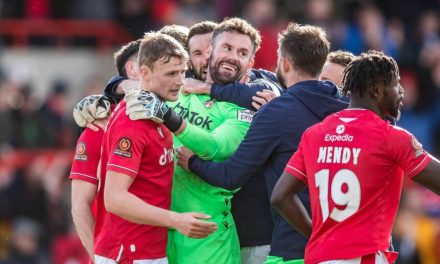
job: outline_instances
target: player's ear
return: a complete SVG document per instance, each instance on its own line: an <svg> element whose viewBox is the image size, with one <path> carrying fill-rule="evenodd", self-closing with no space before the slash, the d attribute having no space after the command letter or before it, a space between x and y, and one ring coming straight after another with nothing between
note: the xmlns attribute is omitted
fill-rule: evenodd
<svg viewBox="0 0 440 264"><path fill-rule="evenodd" d="M380 87L376 86L378 85L373 83L370 88L370 90L369 88L371 96L375 99L378 99L380 95L379 88Z"/></svg>
<svg viewBox="0 0 440 264"><path fill-rule="evenodd" d="M128 60L125 65L125 71L126 69L127 76L132 76L136 74L136 62L134 61Z"/></svg>
<svg viewBox="0 0 440 264"><path fill-rule="evenodd" d="M209 59L209 58L211 55L213 48L212 44L210 44L207 49L206 51L206 55L208 59Z"/></svg>
<svg viewBox="0 0 440 264"><path fill-rule="evenodd" d="M254 60L253 58L252 61L251 59L247 66L247 69L252 69L255 61Z"/></svg>
<svg viewBox="0 0 440 264"><path fill-rule="evenodd" d="M290 68L293 68L293 64L292 66L291 63L289 59L287 57L283 56L282 59L282 63L283 71L286 72L290 70Z"/></svg>

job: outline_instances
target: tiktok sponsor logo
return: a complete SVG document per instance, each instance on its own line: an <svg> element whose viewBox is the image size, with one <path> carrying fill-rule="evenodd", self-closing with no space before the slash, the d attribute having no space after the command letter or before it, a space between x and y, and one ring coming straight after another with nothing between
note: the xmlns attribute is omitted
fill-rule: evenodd
<svg viewBox="0 0 440 264"><path fill-rule="evenodd" d="M347 133L346 134L342 134L345 132L345 127L344 125L340 125L336 127L336 135L334 134L325 134L325 138L324 139L326 142L331 141L332 143L336 141L348 142L352 142L354 137Z"/></svg>
<svg viewBox="0 0 440 264"><path fill-rule="evenodd" d="M172 147L171 149L163 148L163 154L160 156L159 163L162 167L163 166L174 161L174 150Z"/></svg>
<svg viewBox="0 0 440 264"><path fill-rule="evenodd" d="M214 120L211 120L209 116L205 116L205 117L201 116L200 113L194 112L195 111L191 111L186 107L182 106L179 101L173 108L174 111L180 116L192 124L204 128L208 130L211 130L210 126L213 121Z"/></svg>

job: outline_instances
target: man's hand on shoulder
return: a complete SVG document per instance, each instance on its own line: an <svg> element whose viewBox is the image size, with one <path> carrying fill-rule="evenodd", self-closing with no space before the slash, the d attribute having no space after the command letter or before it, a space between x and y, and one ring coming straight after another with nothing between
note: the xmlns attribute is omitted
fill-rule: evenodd
<svg viewBox="0 0 440 264"><path fill-rule="evenodd" d="M73 116L75 121L78 126L83 127L88 127L96 131L98 127L104 128L106 122L96 121L99 120L104 120L109 116L111 108L110 107L110 102L106 96L102 95L90 95L81 100L74 108L73 112Z"/></svg>
<svg viewBox="0 0 440 264"><path fill-rule="evenodd" d="M125 97L126 105L127 103L126 113L131 120L148 119L158 123L163 123L164 119L164 115L170 110L166 103L161 100L158 96L153 93L138 89L134 90L131 90L126 93Z"/></svg>

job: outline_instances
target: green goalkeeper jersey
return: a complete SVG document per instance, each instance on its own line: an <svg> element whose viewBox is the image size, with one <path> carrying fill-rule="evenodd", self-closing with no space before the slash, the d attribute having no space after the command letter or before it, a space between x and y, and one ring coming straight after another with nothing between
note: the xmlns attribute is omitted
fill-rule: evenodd
<svg viewBox="0 0 440 264"><path fill-rule="evenodd" d="M211 221L215 221L218 226L218 231L203 239L188 238L174 230L169 231L168 258L171 264L195 264L199 263L232 264L240 263L240 247L235 225L231 212L231 200L235 191L230 191L210 185L192 173L183 169L176 164L173 181L171 210L178 212L200 212L211 216ZM183 132L174 138L174 146L179 147L184 145L200 157L207 160L222 161L226 159L234 153L242 140L248 129L254 113L250 111L227 102L218 102L205 95L198 95L192 94L186 95L180 94L177 102L169 103L173 110L187 121L187 126Z"/></svg>

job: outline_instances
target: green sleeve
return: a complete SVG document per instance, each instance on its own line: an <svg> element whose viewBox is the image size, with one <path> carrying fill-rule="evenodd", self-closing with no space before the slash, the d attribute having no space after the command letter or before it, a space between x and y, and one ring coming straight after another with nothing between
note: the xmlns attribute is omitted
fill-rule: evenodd
<svg viewBox="0 0 440 264"><path fill-rule="evenodd" d="M181 143L201 158L207 160L216 160L220 161L226 159L234 153L247 132L252 118L253 112L244 109L228 103L221 107L226 119L220 125L210 132L193 125L188 122L184 131L176 137L181 141Z"/></svg>

